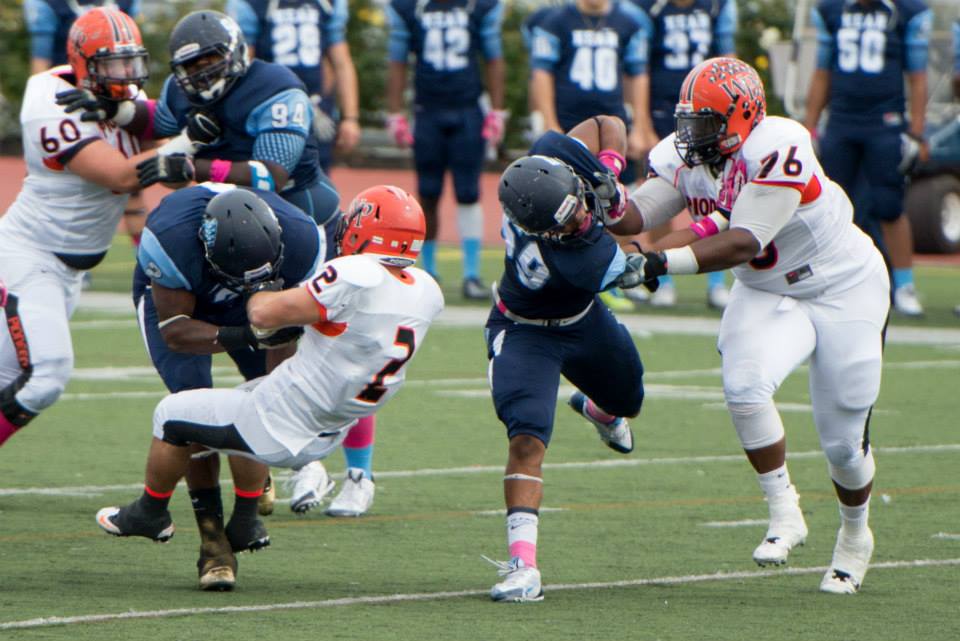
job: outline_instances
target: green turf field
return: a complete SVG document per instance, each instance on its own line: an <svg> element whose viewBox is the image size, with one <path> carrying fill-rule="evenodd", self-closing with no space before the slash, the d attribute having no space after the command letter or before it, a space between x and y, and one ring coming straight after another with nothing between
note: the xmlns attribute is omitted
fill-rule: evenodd
<svg viewBox="0 0 960 641"><path fill-rule="evenodd" d="M480 328L437 324L409 369L407 386L380 414L376 448L377 498L370 516L336 521L319 513L298 517L281 505L268 521L273 544L266 552L242 556L236 592L209 594L195 590L197 541L186 493L179 488L171 505L179 531L169 545L107 537L92 519L98 507L128 502L139 493L153 407L164 392L143 350L132 315L84 310L75 315L76 372L64 398L6 445L0 458L0 639L318 639L409 640L656 639L671 640L816 639L953 640L960 637L956 587L960 563L958 389L960 382L960 332L946 332L932 344L908 344L894 331L887 349L883 391L870 428L879 464L871 519L878 547L861 593L850 598L818 594L817 585L831 554L838 522L836 505L808 410L804 370L789 379L779 394L793 457L790 464L810 529L807 545L793 553L789 570L761 570L749 558L765 529L766 509L723 407L717 356L711 336L679 334L676 321L636 338L648 372L646 405L633 424L638 448L626 458L603 447L588 424L561 406L548 459L539 551L547 598L540 604L491 604L486 595L497 574L479 555L502 559L506 553L500 481L507 443L487 393L485 356ZM960 300L957 270L923 268L918 275L932 319L912 326L960 327L948 310ZM94 288L122 291L128 280L129 248L120 247L94 275ZM702 280L681 285L682 306L671 313L717 320L703 308ZM459 305L456 254L442 254L448 304ZM225 362L217 362L220 383L236 382ZM487 277L496 276L496 254L490 251L485 266ZM326 461L332 472L343 470L339 452ZM9 623L31 621L28 628L12 628ZM85 623L82 616L113 615Z"/></svg>

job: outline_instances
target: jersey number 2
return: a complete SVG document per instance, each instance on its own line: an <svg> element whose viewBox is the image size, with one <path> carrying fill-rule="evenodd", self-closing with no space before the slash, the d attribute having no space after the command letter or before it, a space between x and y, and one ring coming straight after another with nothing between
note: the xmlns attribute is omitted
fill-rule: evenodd
<svg viewBox="0 0 960 641"><path fill-rule="evenodd" d="M412 328L401 326L398 327L394 345L406 347L406 355L402 358L390 360L374 377L373 381L367 384L355 398L370 403L377 403L387 390L383 383L385 378L396 374L414 354L415 348L415 334Z"/></svg>

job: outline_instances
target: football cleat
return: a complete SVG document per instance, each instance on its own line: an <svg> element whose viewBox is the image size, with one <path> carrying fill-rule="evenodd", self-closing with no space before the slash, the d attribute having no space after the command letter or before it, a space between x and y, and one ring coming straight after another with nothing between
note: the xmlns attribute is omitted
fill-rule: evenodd
<svg viewBox="0 0 960 641"><path fill-rule="evenodd" d="M707 296L707 304L708 308L719 310L723 310L729 301L730 297L730 290L726 287L722 285L717 285L708 289Z"/></svg>
<svg viewBox="0 0 960 641"><path fill-rule="evenodd" d="M137 500L125 507L106 507L99 510L96 515L96 520L99 527L108 533L117 536L141 536L159 543L164 543L170 540L174 534L175 528L169 511L165 510L160 517L150 517L144 514Z"/></svg>
<svg viewBox="0 0 960 641"><path fill-rule="evenodd" d="M925 314L913 283L896 287L893 296L894 309L900 314L907 317L919 318Z"/></svg>
<svg viewBox="0 0 960 641"><path fill-rule="evenodd" d="M333 490L335 484L330 478L321 461L317 460L307 464L296 472L289 482L292 486L290 505L292 511L299 514L303 514L320 504L323 499Z"/></svg>
<svg viewBox="0 0 960 641"><path fill-rule="evenodd" d="M274 510L274 506L276 498L276 490L272 478L272 474L268 474L262 493L258 499L258 514L262 516L267 516L272 514Z"/></svg>
<svg viewBox="0 0 960 641"><path fill-rule="evenodd" d="M677 292L675 286L672 284L661 284L657 291L653 292L649 302L651 306L659 308L668 308L676 306L677 302Z"/></svg>
<svg viewBox="0 0 960 641"><path fill-rule="evenodd" d="M222 519L209 517L203 519L199 524L201 541L200 554L197 563L199 579L199 589L206 591L232 591L235 585L237 570L237 562L223 528Z"/></svg>
<svg viewBox="0 0 960 641"><path fill-rule="evenodd" d="M339 517L351 516L356 518L366 513L372 505L375 492L375 483L359 468L348 468L340 492L325 511L328 516Z"/></svg>
<svg viewBox="0 0 960 641"><path fill-rule="evenodd" d="M569 406L576 412L593 424L600 438L607 446L616 451L624 454L632 452L634 445L633 434L626 419L619 417L611 424L605 424L592 418L586 410L587 397L578 390L573 393L568 401Z"/></svg>
<svg viewBox="0 0 960 641"><path fill-rule="evenodd" d="M632 302L640 304L649 302L650 298L650 292L644 287L640 286L624 289L622 291L624 297Z"/></svg>
<svg viewBox="0 0 960 641"><path fill-rule="evenodd" d="M497 561L483 557L498 568L498 573L503 579L491 588L490 595L492 600L498 602L535 602L543 600L543 594L540 571L534 567L527 567L519 557L514 557L508 562Z"/></svg>
<svg viewBox="0 0 960 641"><path fill-rule="evenodd" d="M830 567L823 577L820 586L820 591L837 594L854 594L859 590L868 568L874 547L874 540L872 532L868 527L856 535L846 533L842 526L839 531Z"/></svg>
<svg viewBox="0 0 960 641"><path fill-rule="evenodd" d="M259 519L237 519L231 518L225 529L226 536L234 553L246 551L254 552L269 546L270 542L269 534L263 522Z"/></svg>
<svg viewBox="0 0 960 641"><path fill-rule="evenodd" d="M633 311L634 307L632 302L626 298L624 296L619 289L611 289L599 293L600 300L613 312L622 312Z"/></svg>
<svg viewBox="0 0 960 641"><path fill-rule="evenodd" d="M778 565L784 565L787 561L790 552L793 548L804 544L808 530L799 505L799 497L796 492L795 486L791 486L789 492L770 501L770 522L764 539L756 548L753 553L753 559L759 566Z"/></svg>
<svg viewBox="0 0 960 641"><path fill-rule="evenodd" d="M464 278L462 285L462 294L464 299L471 300L489 300L491 297L491 291L478 277Z"/></svg>

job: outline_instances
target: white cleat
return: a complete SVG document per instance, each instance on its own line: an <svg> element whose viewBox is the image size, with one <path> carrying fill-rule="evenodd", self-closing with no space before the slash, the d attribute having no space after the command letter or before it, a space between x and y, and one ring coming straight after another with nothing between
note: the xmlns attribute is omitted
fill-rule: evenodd
<svg viewBox="0 0 960 641"><path fill-rule="evenodd" d="M633 302L641 304L650 302L650 292L645 287L639 286L622 290L624 297Z"/></svg>
<svg viewBox="0 0 960 641"><path fill-rule="evenodd" d="M730 290L726 287L722 285L717 285L710 288L707 293L707 306L712 309L721 310L725 309L730 299Z"/></svg>
<svg viewBox="0 0 960 641"><path fill-rule="evenodd" d="M375 493L375 483L359 468L348 468L340 492L325 511L328 516L339 517L358 517L366 513L372 505Z"/></svg>
<svg viewBox="0 0 960 641"><path fill-rule="evenodd" d="M855 594L859 590L867 571L874 547L874 540L872 532L869 528L855 535L846 534L845 530L841 527L835 547L830 568L823 577L820 586L820 591L835 594Z"/></svg>
<svg viewBox="0 0 960 641"><path fill-rule="evenodd" d="M495 561L486 557L482 557L498 568L498 574L505 578L500 582L496 583L491 589L490 594L492 600L498 602L535 602L544 600L540 573L537 568L525 566L523 562L519 557L515 557L508 562Z"/></svg>
<svg viewBox="0 0 960 641"><path fill-rule="evenodd" d="M313 461L298 470L289 482L292 486L290 505L291 510L296 513L302 514L319 505L326 495L332 491L335 484L330 478L323 464L319 461Z"/></svg>
<svg viewBox="0 0 960 641"><path fill-rule="evenodd" d="M593 424L602 441L610 448L620 453L626 454L632 452L634 445L633 435L628 422L624 417L618 417L612 424L606 424L592 418L586 410L587 397L577 389L569 398L568 403L572 409Z"/></svg>
<svg viewBox="0 0 960 641"><path fill-rule="evenodd" d="M924 316L924 310L920 302L915 288L913 284L908 284L898 287L894 292L893 297L894 309L900 314L904 316L917 318Z"/></svg>
<svg viewBox="0 0 960 641"><path fill-rule="evenodd" d="M784 565L787 561L790 552L793 548L803 545L808 534L808 530L799 505L799 498L793 486L787 495L778 498L770 506L770 523L764 539L753 552L753 559L759 566L778 565Z"/></svg>
<svg viewBox="0 0 960 641"><path fill-rule="evenodd" d="M659 287L651 296L649 301L651 306L659 308L665 308L674 307L677 303L677 292L674 284L666 284Z"/></svg>

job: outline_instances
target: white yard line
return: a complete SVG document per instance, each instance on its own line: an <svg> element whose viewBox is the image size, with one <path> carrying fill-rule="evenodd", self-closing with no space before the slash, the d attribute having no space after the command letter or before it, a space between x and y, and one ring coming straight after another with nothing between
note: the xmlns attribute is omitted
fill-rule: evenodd
<svg viewBox="0 0 960 641"><path fill-rule="evenodd" d="M749 527L768 524L768 519L746 519L748 520L728 521L712 521L699 524L704 527L717 528L728 528Z"/></svg>
<svg viewBox="0 0 960 641"><path fill-rule="evenodd" d="M607 459L590 461L558 463L546 463L542 466L548 470L561 470L634 467L662 465L680 465L722 463L743 463L744 455L739 454L675 457ZM0 496L95 496L104 492L123 491L142 488L142 483L128 483L126 484L47 487L0 488ZM494 473L503 474L503 465L473 465L469 466L442 468L426 468L409 470L379 471L375 475L381 479L422 477L427 476L451 476ZM880 456L903 454L960 452L960 444L936 444L899 447L875 447L874 451ZM819 450L788 453L787 457L790 461L823 457ZM232 482L223 478L221 484L228 485ZM277 474L277 480L282 479L284 474Z"/></svg>
<svg viewBox="0 0 960 641"><path fill-rule="evenodd" d="M939 533L932 535L931 538L945 540L960 540L960 534L954 533L939 532Z"/></svg>
<svg viewBox="0 0 960 641"><path fill-rule="evenodd" d="M150 610L68 616L53 616L0 623L0 630L24 629L142 619L161 619L209 614L234 614L317 609L361 605L378 605L408 602L424 602L473 597L484 597L489 593L485 588L468 590L351 597L325 600L272 603L240 606L203 607ZM761 570L644 578L614 581L561 584L547 584L546 592L682 585L776 577L784 574L794 576L825 573L827 566L814 567L795 567L772 570ZM873 572L889 569L893 570L956 566L960 565L960 558L905 560L873 563L870 567Z"/></svg>

